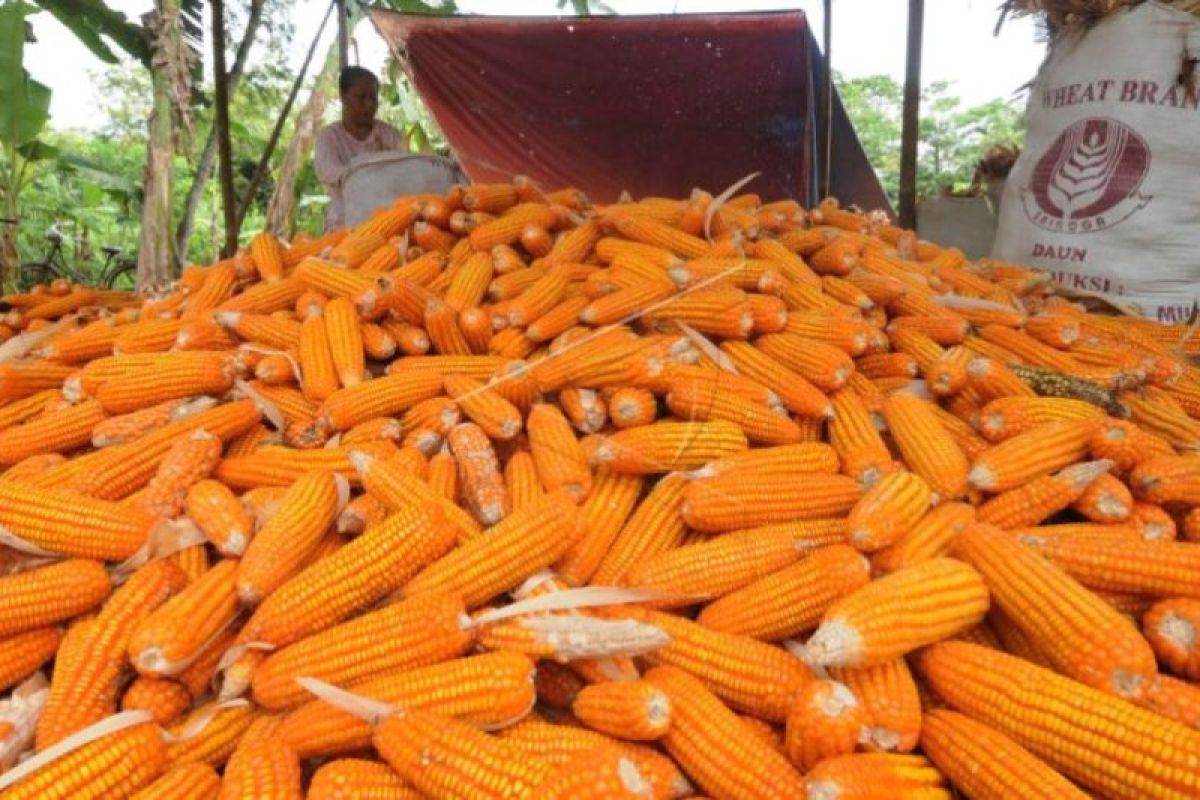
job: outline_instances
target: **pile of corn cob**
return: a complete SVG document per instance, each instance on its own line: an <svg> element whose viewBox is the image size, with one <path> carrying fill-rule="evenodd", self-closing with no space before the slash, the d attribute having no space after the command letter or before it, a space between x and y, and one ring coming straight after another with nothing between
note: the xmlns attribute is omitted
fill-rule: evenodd
<svg viewBox="0 0 1200 800"><path fill-rule="evenodd" d="M236 258L186 270L174 291L153 299L58 284L4 299L0 383L0 691L0 799L23 798L787 798L1200 798L1200 475L1200 372L1189 363L1190 330L1084 312L1028 268L964 257L828 200L811 211L749 195L630 201L595 208L576 190L545 194L521 180L403 199L355 229L286 244L262 233Z"/></svg>

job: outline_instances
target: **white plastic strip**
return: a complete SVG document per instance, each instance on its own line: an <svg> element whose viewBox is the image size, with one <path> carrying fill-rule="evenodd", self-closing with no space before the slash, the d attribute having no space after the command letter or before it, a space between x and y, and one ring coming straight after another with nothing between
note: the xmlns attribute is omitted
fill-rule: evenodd
<svg viewBox="0 0 1200 800"><path fill-rule="evenodd" d="M324 681L309 677L298 677L295 682L319 699L333 706L368 722L373 725L385 718L399 713L399 709L395 706L370 698L349 692Z"/></svg>
<svg viewBox="0 0 1200 800"><path fill-rule="evenodd" d="M680 599L677 595L653 589L601 587L584 587L546 594L513 603L478 615L473 621L474 626L484 625L524 614L566 610L570 609Z"/></svg>
<svg viewBox="0 0 1200 800"><path fill-rule="evenodd" d="M279 407L270 401L263 395L252 387L245 381L239 378L235 380L234 384L237 389L252 400L262 413L276 430L283 431L286 427L286 419Z"/></svg>
<svg viewBox="0 0 1200 800"><path fill-rule="evenodd" d="M711 242L711 220L718 210L741 188L759 176L760 172L756 171L749 174L734 183L713 199L706 210L704 221L704 234L706 239Z"/></svg>

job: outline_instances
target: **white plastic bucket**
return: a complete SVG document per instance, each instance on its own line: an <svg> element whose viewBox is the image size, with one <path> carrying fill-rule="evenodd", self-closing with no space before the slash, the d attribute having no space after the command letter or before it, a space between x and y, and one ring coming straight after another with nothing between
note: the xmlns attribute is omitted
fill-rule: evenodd
<svg viewBox="0 0 1200 800"><path fill-rule="evenodd" d="M377 209L389 206L397 197L414 194L443 194L455 183L467 182L465 176L454 162L439 156L393 152L372 153L358 158L351 165L343 182L344 222L350 228L367 219Z"/></svg>

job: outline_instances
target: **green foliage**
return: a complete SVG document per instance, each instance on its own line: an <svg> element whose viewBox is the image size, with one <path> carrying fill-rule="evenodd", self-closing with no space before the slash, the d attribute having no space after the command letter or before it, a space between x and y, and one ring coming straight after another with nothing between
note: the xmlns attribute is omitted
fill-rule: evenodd
<svg viewBox="0 0 1200 800"><path fill-rule="evenodd" d="M108 8L102 0L36 0L39 7L50 13L69 30L102 61L111 64L119 64L119 58L108 45L109 40L119 48L148 66L151 58L151 49L141 25L129 20L126 15Z"/></svg>
<svg viewBox="0 0 1200 800"><path fill-rule="evenodd" d="M921 98L917 179L918 195L931 195L947 189L961 190L970 185L976 161L994 144L1022 144L1024 137L1024 112L1011 103L998 98L976 106L963 107L961 99L951 94L952 84L940 80L924 87ZM893 204L898 202L903 87L886 74L851 79L834 73L839 93L866 152Z"/></svg>
<svg viewBox="0 0 1200 800"><path fill-rule="evenodd" d="M0 141L7 147L15 147L35 139L46 123L49 113L50 89L29 76L23 65L26 17L38 9L20 0L7 0L0 7Z"/></svg>

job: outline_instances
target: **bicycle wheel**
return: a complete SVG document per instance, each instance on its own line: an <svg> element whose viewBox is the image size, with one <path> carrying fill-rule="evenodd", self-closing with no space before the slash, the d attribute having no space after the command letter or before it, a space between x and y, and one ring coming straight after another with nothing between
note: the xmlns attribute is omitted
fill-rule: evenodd
<svg viewBox="0 0 1200 800"><path fill-rule="evenodd" d="M59 273L52 264L45 262L25 262L20 265L17 281L18 287L23 291L27 291L37 284L47 284Z"/></svg>
<svg viewBox="0 0 1200 800"><path fill-rule="evenodd" d="M133 288L136 282L136 262L130 262L121 263L118 267L102 277L102 286L107 289L113 289L119 281L126 284L126 288Z"/></svg>

